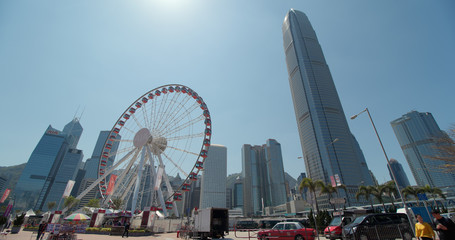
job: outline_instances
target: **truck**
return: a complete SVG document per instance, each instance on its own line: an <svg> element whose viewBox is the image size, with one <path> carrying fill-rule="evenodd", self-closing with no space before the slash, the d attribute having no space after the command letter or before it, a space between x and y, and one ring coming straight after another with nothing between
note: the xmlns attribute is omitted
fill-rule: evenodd
<svg viewBox="0 0 455 240"><path fill-rule="evenodd" d="M210 238L222 238L229 233L229 216L227 208L208 208L204 209L197 209L193 210L192 218L178 231L178 237L185 238L196 238L204 240Z"/></svg>

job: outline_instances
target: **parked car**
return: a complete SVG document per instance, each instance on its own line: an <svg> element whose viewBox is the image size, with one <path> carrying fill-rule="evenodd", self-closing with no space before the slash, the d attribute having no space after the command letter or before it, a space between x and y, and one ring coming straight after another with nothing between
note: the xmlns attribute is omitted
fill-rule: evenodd
<svg viewBox="0 0 455 240"><path fill-rule="evenodd" d="M258 227L258 223L254 221L250 220L240 220L235 223L235 228L236 230L251 229L257 229Z"/></svg>
<svg viewBox="0 0 455 240"><path fill-rule="evenodd" d="M329 224L325 229L324 231L324 235L326 238L331 240L336 239L342 239L342 235L343 227L351 223L354 218L353 216L334 216L332 220Z"/></svg>
<svg viewBox="0 0 455 240"><path fill-rule="evenodd" d="M258 228L261 229L270 229L274 227L277 223L282 222L282 220L280 219L261 219L260 221L259 219Z"/></svg>
<svg viewBox="0 0 455 240"><path fill-rule="evenodd" d="M260 240L276 239L285 240L314 240L316 235L316 231L312 228L308 228L304 227L301 223L297 222L280 222L275 225L272 229L268 230L262 230L257 233L257 238Z"/></svg>
<svg viewBox="0 0 455 240"><path fill-rule="evenodd" d="M382 214L370 214L363 216L357 217L354 221L343 228L343 239L352 239L371 240L394 239L399 238L405 240L411 240L414 235L407 216L406 214L398 213L384 213Z"/></svg>

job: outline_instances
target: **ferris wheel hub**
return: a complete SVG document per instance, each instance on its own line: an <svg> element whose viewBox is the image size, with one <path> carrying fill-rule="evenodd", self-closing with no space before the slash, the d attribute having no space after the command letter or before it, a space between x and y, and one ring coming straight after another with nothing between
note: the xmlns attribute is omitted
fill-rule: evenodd
<svg viewBox="0 0 455 240"><path fill-rule="evenodd" d="M152 153L156 155L158 155L165 151L165 150L167 146L167 142L166 138L162 137L156 137L152 139Z"/></svg>
<svg viewBox="0 0 455 240"><path fill-rule="evenodd" d="M148 143L153 141L153 137L150 132L149 129L145 128L141 128L135 135L133 141L134 146L138 148L145 146Z"/></svg>

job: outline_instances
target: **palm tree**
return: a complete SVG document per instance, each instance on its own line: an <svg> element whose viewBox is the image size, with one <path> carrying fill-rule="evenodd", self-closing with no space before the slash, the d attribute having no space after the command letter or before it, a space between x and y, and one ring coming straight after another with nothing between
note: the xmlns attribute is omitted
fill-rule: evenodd
<svg viewBox="0 0 455 240"><path fill-rule="evenodd" d="M314 201L316 205L316 210L319 214L319 209L318 204L316 200L316 193L315 193L317 189L318 188L325 183L319 180L314 181L310 178L303 178L299 186L299 189L301 193L303 189L309 189L312 194Z"/></svg>
<svg viewBox="0 0 455 240"><path fill-rule="evenodd" d="M335 211L336 211L335 204L330 203L331 198L333 193L337 193L337 189L330 184L324 184L322 181L320 185L319 183L319 186L321 190L319 195L326 194L328 195L328 200L330 204L331 204L334 210Z"/></svg>
<svg viewBox="0 0 455 240"><path fill-rule="evenodd" d="M64 206L66 209L70 209L71 208L80 202L80 200L75 198L74 196L69 196L65 198L64 202Z"/></svg>
<svg viewBox="0 0 455 240"><path fill-rule="evenodd" d="M414 196L417 200L418 205L420 205L420 203L418 198L419 190L417 188L410 186L408 186L406 187L401 190L403 198L405 198L407 201L407 196L412 195L410 196Z"/></svg>
<svg viewBox="0 0 455 240"><path fill-rule="evenodd" d="M426 193L430 194L433 199L434 206L439 210L439 205L438 207L437 203L435 199L437 195L438 196L444 199L446 199L446 196L445 196L440 188L434 187L435 188L428 186L430 185L427 185L424 187L419 188L419 192L422 193Z"/></svg>
<svg viewBox="0 0 455 240"><path fill-rule="evenodd" d="M54 201L52 202L48 202L47 205L49 211L53 211L51 210L54 209L56 206L56 202Z"/></svg>
<svg viewBox="0 0 455 240"><path fill-rule="evenodd" d="M394 204L394 196L398 194L395 182L393 181L389 181L384 184L385 185L384 192L391 200L391 202L394 210L395 208L396 210L396 206Z"/></svg>
<svg viewBox="0 0 455 240"><path fill-rule="evenodd" d="M360 196L364 196L366 200L370 200L371 208L374 210L372 199L370 197L371 193L372 195L373 187L371 186L365 186L361 185L363 186L359 186L359 189L355 196L358 201L360 197Z"/></svg>
<svg viewBox="0 0 455 240"><path fill-rule="evenodd" d="M112 199L112 203L111 205L112 209L117 210L121 208L122 208L123 203L124 203L122 199L118 198L114 198L116 199Z"/></svg>
<svg viewBox="0 0 455 240"><path fill-rule="evenodd" d="M384 212L386 210L384 202L383 195L385 193L385 189L388 188L384 185L377 185L379 186L372 187L371 194L382 204Z"/></svg>

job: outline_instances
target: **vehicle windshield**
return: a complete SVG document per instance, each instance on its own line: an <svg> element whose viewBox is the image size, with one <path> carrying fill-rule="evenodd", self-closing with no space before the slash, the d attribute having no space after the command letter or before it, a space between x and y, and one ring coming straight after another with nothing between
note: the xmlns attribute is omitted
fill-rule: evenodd
<svg viewBox="0 0 455 240"><path fill-rule="evenodd" d="M341 217L339 216L337 216L333 218L329 225L330 226L337 226L341 225Z"/></svg>
<svg viewBox="0 0 455 240"><path fill-rule="evenodd" d="M353 225L361 223L365 218L367 216L361 216L354 219L354 220L350 225L352 224Z"/></svg>

